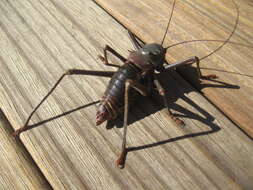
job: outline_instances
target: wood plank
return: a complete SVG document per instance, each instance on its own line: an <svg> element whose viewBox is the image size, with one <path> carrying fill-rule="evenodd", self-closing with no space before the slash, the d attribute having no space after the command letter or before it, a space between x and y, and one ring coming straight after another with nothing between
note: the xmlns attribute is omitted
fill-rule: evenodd
<svg viewBox="0 0 253 190"><path fill-rule="evenodd" d="M185 128L179 128L170 120L160 104L160 99L141 98L131 112L132 122L128 130L129 144L132 148L127 157L126 167L122 171L115 167L114 161L120 151L122 135L120 120L116 123L118 127L114 127L110 130L105 130L105 124L95 128L95 106L83 107L99 99L102 95L109 79L90 77L68 77L36 113L32 119L32 123L44 121L40 126L22 134L20 138L54 189L187 189L238 189L242 188L249 189L253 187L253 142L201 95L175 73L165 73L160 77L170 94L170 99L174 99L171 106L175 112L179 114L186 124ZM15 130L22 126L35 105L40 101L61 74L68 69L75 68L102 70L113 70L114 68L106 67L97 60L97 55L101 53L103 45L108 44L118 50L122 55L127 56L128 49L132 49L131 43L127 35L127 31L93 2L77 0L73 1L51 0L35 1L29 0L17 1L1 0L0 5L0 45L5 48L0 49L0 64L3 72L0 76L0 105ZM62 117L54 117L63 113Z"/></svg>
<svg viewBox="0 0 253 190"><path fill-rule="evenodd" d="M27 151L24 147L20 140L15 140L11 134L13 133L13 129L1 110L0 111L0 153L1 151L0 158L0 183L1 189L51 189L51 188L47 181L38 168Z"/></svg>
<svg viewBox="0 0 253 190"><path fill-rule="evenodd" d="M252 123L253 117L253 79L253 69L252 65L253 56L252 52L253 30L252 13L253 5L251 0L236 0L240 14L239 24L231 40L232 41L246 45L246 47L233 44L227 44L216 53L200 62L204 73L210 74L215 74L219 76L219 80L210 81L200 84L199 81L194 79L196 75L188 69L180 72L185 78L189 82L202 91L205 96L210 100L240 127L253 138L253 127ZM169 31L164 44L166 46L176 43L188 40L205 39L225 40L231 32L236 21L236 9L232 0L208 1L194 0L188 1L176 1L176 5ZM120 22L138 36L142 40L147 43L154 42L161 42L171 11L173 1L149 0L141 2L128 0L123 1L111 0L95 0ZM222 44L211 42L186 43L167 50L167 60L169 63L184 59L188 57L195 56L202 57L208 54Z"/></svg>

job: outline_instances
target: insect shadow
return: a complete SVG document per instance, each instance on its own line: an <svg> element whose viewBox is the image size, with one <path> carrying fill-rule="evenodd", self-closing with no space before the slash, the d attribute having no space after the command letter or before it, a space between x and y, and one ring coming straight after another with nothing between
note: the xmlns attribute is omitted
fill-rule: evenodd
<svg viewBox="0 0 253 190"><path fill-rule="evenodd" d="M235 75L240 75L240 76L253 78L253 75L245 74L237 72L228 71L220 69L213 68L203 67L199 67L203 70L209 70L216 71L224 73L234 74Z"/></svg>
<svg viewBox="0 0 253 190"><path fill-rule="evenodd" d="M213 132L217 131L221 128L212 122L216 119L213 116L202 108L196 103L186 96L184 95L191 92L194 90L192 87L186 85L185 81L177 74L172 71L167 71L169 72L164 73L159 76L160 81L167 93L167 99L169 107L174 111L175 111L181 114L175 114L175 116L183 118L188 118L197 120L209 126ZM140 96L136 101L136 105L131 108L130 115L128 123L131 124L159 111L167 108L164 106L163 99L159 95L157 91L153 91L151 95L147 97ZM123 116L119 116L116 120L110 120L107 124L107 129L110 129L114 127L120 128L123 127ZM181 99L182 99L192 107L193 107L200 113L206 117L201 117L200 115L193 112L181 106L176 103L177 99ZM236 85L227 84L221 84L222 88L233 88L237 89L240 88ZM185 86L176 86L175 83L183 83ZM193 133L192 136L196 136Z"/></svg>
<svg viewBox="0 0 253 190"><path fill-rule="evenodd" d="M73 109L69 110L65 112L49 118L47 119L45 119L39 122L29 125L28 124L29 129L35 128L47 123L56 119L58 119L72 113L88 107L96 104L99 103L99 100L93 102L83 105L82 105Z"/></svg>
<svg viewBox="0 0 253 190"><path fill-rule="evenodd" d="M230 84L224 81L222 81L218 79L206 79L204 83L202 82L204 81L200 80L197 74L197 69L196 71L195 67L189 66L191 67L186 67L182 66L177 68L178 73L183 76L184 79L192 85L199 90L201 90L204 88L212 87L215 88L221 88L236 89L240 89L240 86L235 84ZM225 72L227 71L222 71Z"/></svg>

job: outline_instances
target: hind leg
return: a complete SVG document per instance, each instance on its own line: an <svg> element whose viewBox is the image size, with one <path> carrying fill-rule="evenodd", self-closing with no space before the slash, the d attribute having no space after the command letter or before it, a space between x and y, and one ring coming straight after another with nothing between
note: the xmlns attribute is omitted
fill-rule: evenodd
<svg viewBox="0 0 253 190"><path fill-rule="evenodd" d="M114 74L116 72L112 71L99 71L87 70L75 69L71 69L69 70L63 74L61 76L56 82L52 88L51 89L38 104L33 110L28 117L23 127L20 128L16 130L13 134L13 136L18 136L23 132L28 130L32 128L30 127L32 126L28 125L33 115L40 106L49 96L61 82L62 80L65 76L74 75L87 75L96 76L107 77L111 78Z"/></svg>

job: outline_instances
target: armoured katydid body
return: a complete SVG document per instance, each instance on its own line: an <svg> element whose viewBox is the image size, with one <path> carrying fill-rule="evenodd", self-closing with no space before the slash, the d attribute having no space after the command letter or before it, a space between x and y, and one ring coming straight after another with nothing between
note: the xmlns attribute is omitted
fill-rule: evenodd
<svg viewBox="0 0 253 190"><path fill-rule="evenodd" d="M122 110L124 106L124 100L125 84L127 80L135 81L139 83L148 88L149 82L147 81L151 81L153 77L154 70L160 70L165 60L165 55L166 51L161 45L157 44L148 44L136 51L131 51L129 56L122 67L119 68L117 72L113 75L98 107L98 110L96 116L96 124L98 125L107 120L114 119ZM131 92L130 95L133 96L135 95L135 92Z"/></svg>

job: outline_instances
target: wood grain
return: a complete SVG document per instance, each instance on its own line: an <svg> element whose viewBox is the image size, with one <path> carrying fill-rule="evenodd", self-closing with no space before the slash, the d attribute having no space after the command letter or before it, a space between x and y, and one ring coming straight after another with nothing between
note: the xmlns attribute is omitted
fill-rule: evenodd
<svg viewBox="0 0 253 190"><path fill-rule="evenodd" d="M220 79L212 81L206 81L201 84L197 80L193 80L195 75L189 70L180 71L187 81L191 83L197 88L232 120L253 138L253 127L252 123L253 117L253 73L253 58L252 54L253 42L253 24L252 20L253 14L253 5L251 0L236 0L236 3L239 8L240 17L238 26L234 35L232 36L231 41L243 44L246 46L231 44L226 45L213 55L200 62L204 73L218 75ZM200 39L206 39L225 40L231 32L236 21L236 9L232 0L224 0L216 1L212 0L204 2L200 0L191 0L189 1L176 1L176 6L168 34L165 41L165 46L184 41ZM161 42L170 14L172 7L172 0L168 1L155 0L139 1L129 1L105 0L95 0L121 23L133 32L142 40L147 43L154 42ZM167 60L169 63L184 59L188 57L195 56L202 57L208 54L221 45L220 43L208 42L197 42L176 46L168 50Z"/></svg>
<svg viewBox="0 0 253 190"><path fill-rule="evenodd" d="M122 137L121 118L116 122L116 126L109 130L105 130L106 124L95 128L95 106L84 106L101 98L109 79L92 77L74 76L66 78L60 86L36 113L31 122L35 123L42 122L38 127L21 134L20 138L47 179L54 189L205 189L251 189L253 185L253 142L228 119L176 73L165 73L159 77L169 93L172 109L186 122L186 127L182 128L177 127L168 117L160 102L160 98L140 98L131 112L131 124L128 131L128 145L132 147L127 156L126 166L123 171L115 167L114 161L120 151ZM85 1L77 0L73 1L47 0L35 1L29 0L17 1L1 0L0 5L0 46L0 64L2 71L0 78L0 105L15 130L21 127L32 110L48 91L65 70L73 68L103 70L116 70L113 68L104 66L97 58L105 44L109 44L123 55L127 56L128 50L133 48L127 35L127 31L92 1Z"/></svg>
<svg viewBox="0 0 253 190"><path fill-rule="evenodd" d="M23 146L23 145L19 140L15 140L11 134L13 131L8 121L0 109L0 153L1 151L0 158L0 183L1 189L51 189L51 188L47 181L41 173L39 169L32 159L28 152Z"/></svg>

